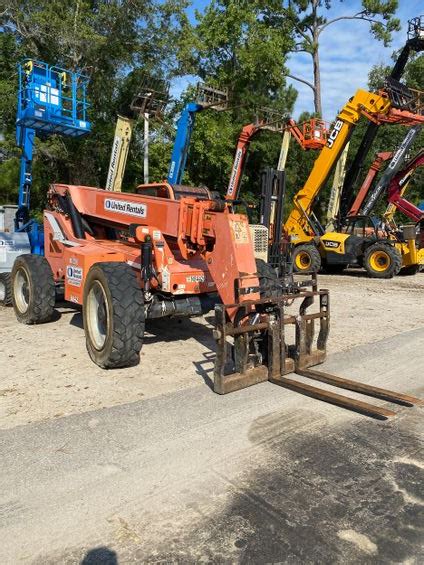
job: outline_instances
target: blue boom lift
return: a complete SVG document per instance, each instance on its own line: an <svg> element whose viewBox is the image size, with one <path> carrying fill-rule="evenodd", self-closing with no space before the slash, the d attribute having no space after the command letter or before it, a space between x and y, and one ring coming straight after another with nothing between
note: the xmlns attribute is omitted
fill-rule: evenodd
<svg viewBox="0 0 424 565"><path fill-rule="evenodd" d="M89 133L91 128L87 115L88 104L86 98L87 87L89 79L80 73L49 65L43 62L26 59L18 65L18 98L16 124L16 141L21 150L19 183L18 206L0 206L0 304L10 303L10 291L9 284L10 274L15 258L22 253L44 254L44 235L42 226L30 218L30 197L32 182L32 166L36 134L42 137L55 134L73 137L80 137Z"/></svg>
<svg viewBox="0 0 424 565"><path fill-rule="evenodd" d="M203 84L198 84L197 93L198 102L188 102L183 110L177 123L177 131L174 143L167 180L171 185L180 185L184 174L187 159L189 147L197 113L208 108L214 108L217 110L222 110L226 109L228 98L227 92L210 87Z"/></svg>

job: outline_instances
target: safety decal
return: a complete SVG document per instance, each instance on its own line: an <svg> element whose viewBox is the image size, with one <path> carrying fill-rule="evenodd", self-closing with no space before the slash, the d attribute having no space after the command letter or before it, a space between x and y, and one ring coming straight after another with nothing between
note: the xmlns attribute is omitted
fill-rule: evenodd
<svg viewBox="0 0 424 565"><path fill-rule="evenodd" d="M5 263L7 260L7 254L13 247L15 242L12 240L0 240L0 263Z"/></svg>
<svg viewBox="0 0 424 565"><path fill-rule="evenodd" d="M237 149L236 154L234 161L233 167L230 178L229 185L227 191L227 195L231 197L233 196L233 194L235 186L237 174L240 162L243 152L241 148Z"/></svg>
<svg viewBox="0 0 424 565"><path fill-rule="evenodd" d="M166 292L170 292L170 273L167 266L165 266L162 271L161 276L162 274L162 290Z"/></svg>
<svg viewBox="0 0 424 565"><path fill-rule="evenodd" d="M245 222L241 221L231 221L231 227L233 236L235 243L242 244L248 243L249 239L248 230Z"/></svg>

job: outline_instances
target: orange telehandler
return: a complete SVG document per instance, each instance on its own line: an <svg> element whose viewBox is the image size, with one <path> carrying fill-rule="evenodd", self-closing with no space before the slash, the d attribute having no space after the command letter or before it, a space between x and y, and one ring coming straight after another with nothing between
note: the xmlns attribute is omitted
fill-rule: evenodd
<svg viewBox="0 0 424 565"><path fill-rule="evenodd" d="M170 316L196 316L215 308L215 337L217 348L214 375L214 391L224 394L267 380L293 390L381 419L395 415L393 411L305 384L284 376L290 372L409 406L422 402L416 398L343 379L309 368L324 361L329 327L329 298L327 290L318 290L315 276L303 283L278 279L264 262L256 264L246 216L234 213L231 202L213 198L206 188L179 188L165 182L139 186L136 193L112 193L98 188L60 184L52 185L48 193L48 205L44 212L45 256L25 254L16 259L12 272L12 300L17 319L27 325L51 320L54 308L56 287L63 287L65 300L82 306L87 349L92 360L102 368L126 367L138 363L146 319ZM287 308L295 299L301 303L297 312L288 313ZM285 329L290 325L295 327L293 341L289 342ZM314 340L314 323L319 323L318 337Z"/></svg>

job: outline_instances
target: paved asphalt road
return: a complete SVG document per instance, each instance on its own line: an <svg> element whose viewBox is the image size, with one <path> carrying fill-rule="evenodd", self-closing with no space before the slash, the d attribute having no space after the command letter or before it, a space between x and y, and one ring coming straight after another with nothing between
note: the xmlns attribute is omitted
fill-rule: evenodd
<svg viewBox="0 0 424 565"><path fill-rule="evenodd" d="M0 432L0 563L66 564L71 563L224 563L423 563L424 501L424 456L422 452L423 408L396 407L399 416L389 421L377 421L291 392L266 382L221 398L204 385L142 401ZM331 357L325 368L341 375L424 397L424 328Z"/></svg>

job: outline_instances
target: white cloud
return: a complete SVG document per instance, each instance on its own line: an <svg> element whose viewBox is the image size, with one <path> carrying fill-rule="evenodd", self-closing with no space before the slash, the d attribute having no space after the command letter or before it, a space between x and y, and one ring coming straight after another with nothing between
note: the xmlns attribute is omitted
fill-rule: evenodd
<svg viewBox="0 0 424 565"><path fill-rule="evenodd" d="M391 56L394 50L402 47L406 39L407 21L423 12L422 0L399 0L398 16L402 23L402 29L394 35L392 46L386 48L381 42L376 41L370 33L368 24L360 21L342 20L328 27L322 35L320 52L321 58L321 75L323 108L324 118L330 121L335 117L337 112L358 89L367 87L368 73L375 64L391 64ZM312 61L309 55L301 53L291 56L287 65L293 75L301 77L312 82ZM313 111L313 93L309 87L299 82L288 79L288 83L293 85L299 91L294 113L297 117L302 111ZM361 0L347 0L340 2L333 0L331 11L327 15L331 18L358 12L361 8ZM197 81L194 76L186 76L174 80L170 90L173 97L178 97L187 86ZM194 8L203 10L209 0L194 0L189 12L190 18L194 20Z"/></svg>
<svg viewBox="0 0 424 565"><path fill-rule="evenodd" d="M369 27L366 22L347 20L342 20L328 27L322 34L320 49L321 75L323 110L324 118L330 121L334 118L337 112L357 89L367 87L368 73L375 64L391 64L391 56L394 50L402 47L406 40L407 20L422 13L422 2L417 0L400 0L398 15L402 23L402 30L394 35L392 46L386 48L382 43L375 40L369 31ZM306 54L291 55L288 65L292 74L312 81L312 58ZM295 109L295 116L304 111L313 111L313 93L309 87L298 82L289 79L289 83L293 84L299 93ZM329 15L333 17L351 14L360 9L360 1L353 0L348 3L333 3L333 7Z"/></svg>

